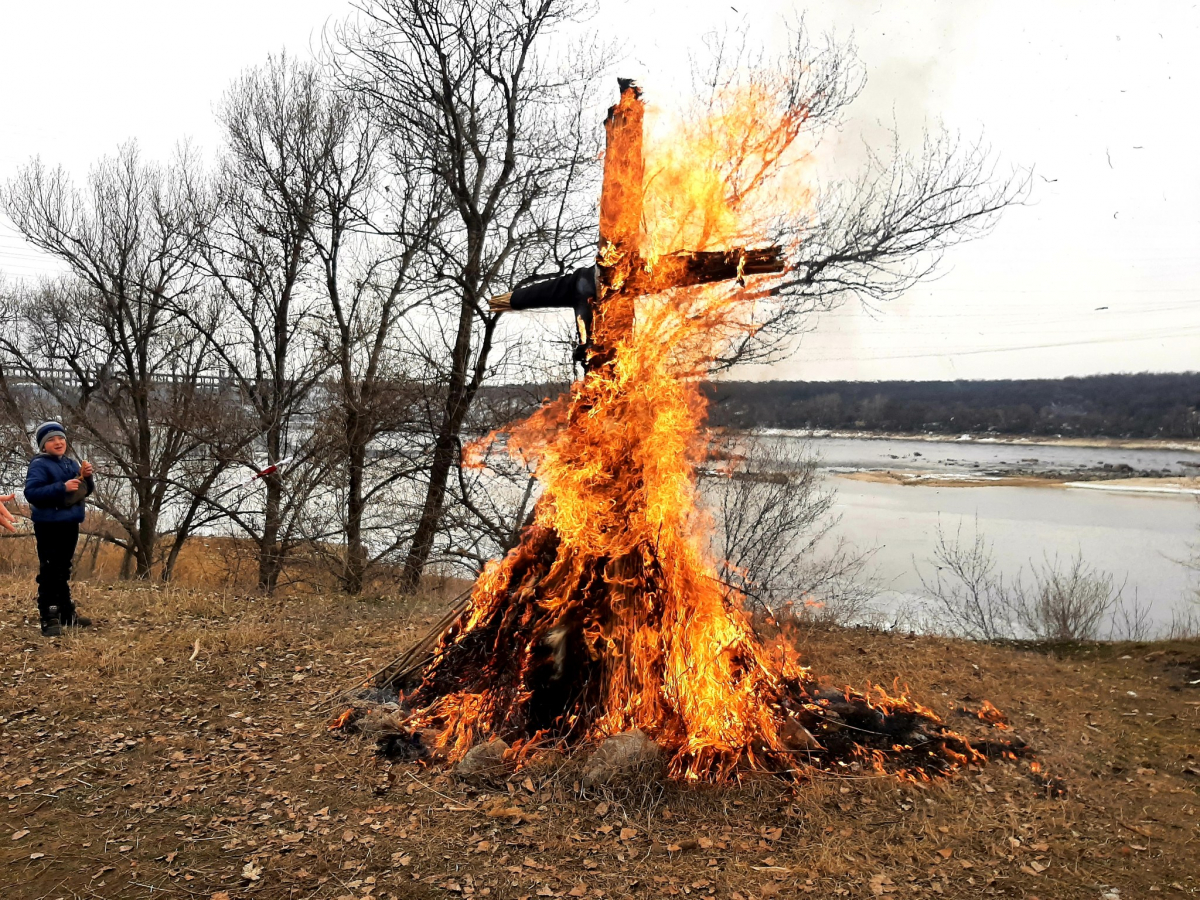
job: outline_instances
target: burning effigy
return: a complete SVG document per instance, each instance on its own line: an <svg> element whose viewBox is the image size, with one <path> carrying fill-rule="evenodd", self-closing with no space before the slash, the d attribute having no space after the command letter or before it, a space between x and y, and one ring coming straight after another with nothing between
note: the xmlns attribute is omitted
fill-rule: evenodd
<svg viewBox="0 0 1200 900"><path fill-rule="evenodd" d="M759 639L737 591L721 581L707 540L712 524L697 498L697 468L706 458L702 385L719 353L754 329L756 304L769 303L772 278L786 266L786 249L767 245L762 203L803 202L803 193L779 192L805 111L782 107L767 93L734 98L720 114L744 117L735 124L716 116L646 152L643 134L644 105L636 85L622 81L620 101L609 110L598 250L594 269L573 273L539 292L504 296L499 309L556 305L575 308L585 374L568 392L505 431L506 449L533 469L543 489L532 520L514 550L482 571L463 609L448 618L426 657L401 680L392 740L452 763L481 743L501 739L516 762L541 748L572 749L637 729L661 747L673 778L720 781L750 770L784 772L851 765L924 779L994 755L1021 752L1017 742L970 742L913 700L872 688L862 692L823 686L787 642ZM731 149L730 135L752 135Z"/></svg>

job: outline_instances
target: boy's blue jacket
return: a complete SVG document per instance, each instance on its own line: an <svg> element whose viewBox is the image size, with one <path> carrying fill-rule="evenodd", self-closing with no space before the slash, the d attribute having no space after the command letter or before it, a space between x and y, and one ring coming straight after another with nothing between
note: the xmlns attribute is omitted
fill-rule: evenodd
<svg viewBox="0 0 1200 900"><path fill-rule="evenodd" d="M78 477L80 472L79 464L65 456L60 458L48 453L39 453L33 457L28 467L24 490L25 499L30 504L32 522L83 522L85 513L85 504L81 498L72 504L68 503L65 482ZM94 492L94 480L90 477L84 480L86 487L86 496Z"/></svg>

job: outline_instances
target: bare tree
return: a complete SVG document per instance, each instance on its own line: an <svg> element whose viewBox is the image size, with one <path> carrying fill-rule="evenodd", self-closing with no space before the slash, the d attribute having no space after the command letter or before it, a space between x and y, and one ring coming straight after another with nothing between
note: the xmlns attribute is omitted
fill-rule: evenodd
<svg viewBox="0 0 1200 900"><path fill-rule="evenodd" d="M1109 626L1109 640L1138 641L1151 640L1156 630L1152 618L1152 606L1148 603L1142 603L1135 588L1133 599L1128 601L1123 597L1117 598L1111 614Z"/></svg>
<svg viewBox="0 0 1200 900"><path fill-rule="evenodd" d="M336 58L342 81L372 108L389 137L390 170L425 179L427 193L445 199L447 215L433 236L432 249L439 262L427 301L427 315L407 331L410 352L421 359L439 402L431 409L428 478L404 565L403 588L414 591L436 545L452 473L460 463L460 440L469 411L494 362L496 316L487 311L487 296L507 290L535 274L562 273L569 264L590 256L596 228L592 204L598 136L580 115L597 73L585 48L571 47L570 70L556 73L549 50L555 32L585 6L578 0L368 0L361 5L359 18L339 31Z"/></svg>
<svg viewBox="0 0 1200 900"><path fill-rule="evenodd" d="M961 520L953 536L947 535L939 521L936 531L936 543L930 563L935 569L928 575L916 567L922 585L933 606L934 623L946 626L954 633L979 640L996 640L1014 637L1016 594L1020 593L1020 585L1006 584L1002 573L997 572L993 549L976 524L970 542L963 541Z"/></svg>
<svg viewBox="0 0 1200 900"><path fill-rule="evenodd" d="M879 590L868 568L871 551L859 551L831 535L839 520L832 510L836 492L822 485L816 459L807 446L750 435L722 440L713 452L720 464L703 475L703 496L716 521L713 551L721 561L720 576L725 584L737 590L766 613L790 602L799 616L842 624L862 620Z"/></svg>
<svg viewBox="0 0 1200 900"><path fill-rule="evenodd" d="M1096 640L1107 621L1113 633L1123 629L1130 640L1149 633L1148 610L1134 600L1132 604L1123 602L1124 583L1118 586L1113 575L1087 564L1079 552L1065 564L1058 558L1045 558L1040 565L1030 564L1032 579L1027 585L1020 572L1008 580L997 571L993 548L976 526L970 543L963 541L961 521L955 534L949 537L939 523L933 559L934 571L930 576L917 569L927 596L933 605L932 626L948 627L951 631L974 639L991 640L1010 639L1020 635L1039 640L1060 641Z"/></svg>
<svg viewBox="0 0 1200 900"><path fill-rule="evenodd" d="M258 585L263 591L274 591L287 558L305 538L313 494L327 478L329 459L321 440L327 435L315 425L327 402L321 387L333 361L322 336L329 320L328 277L336 278L337 253L322 266L311 235L319 218L330 227L330 196L352 205L360 173L351 151L349 169L344 169L346 144L354 144L353 119L323 83L318 67L281 57L243 75L226 94L218 111L227 142L213 202L218 212L209 231L204 257L214 285L213 301L221 322L207 337L246 409L237 429L226 437L221 453L252 469L291 458L291 464L262 478L261 497L238 494L229 499L209 498L258 548ZM349 204L338 209L337 216L349 215Z"/></svg>
<svg viewBox="0 0 1200 900"><path fill-rule="evenodd" d="M381 131L369 112L349 96L325 85L332 135L326 164L318 168L318 202L308 230L327 303L328 327L321 331L321 352L328 361L330 404L323 419L332 466L331 477L341 495L334 507L335 541L317 541L315 546L327 552L338 547L341 585L351 594L361 593L371 564L394 553L409 536L391 499L422 472L420 461L412 459L411 447L417 427L416 378L400 345L404 319L422 307L427 290L430 240L444 213L444 204L422 179L402 170L384 180L379 172Z"/></svg>
<svg viewBox="0 0 1200 900"><path fill-rule="evenodd" d="M683 113L681 127L685 145L703 149L705 159L688 163L705 167L723 202L703 204L692 217L670 223L667 245L684 240L690 249L707 249L705 243L725 237L714 218L723 210L735 210L750 228L736 239L764 240L784 248L787 272L760 293L739 334L713 362L716 369L747 362L771 362L793 351L796 336L812 328L815 316L853 298L872 306L895 298L936 270L944 252L956 243L981 236L995 224L1000 213L1028 195L1030 174L1025 171L1001 172L998 161L981 142L966 142L946 131L926 134L920 153L903 152L897 135L887 152L867 146L864 167L852 178L823 185L796 184L787 180L842 123L867 77L852 43L812 40L802 21L791 28L786 51L773 58L756 49L743 31L716 38L693 72L696 103ZM746 202L755 195L789 198L793 208L782 211L777 199L755 211ZM670 202L660 205L673 214Z"/></svg>
<svg viewBox="0 0 1200 900"><path fill-rule="evenodd" d="M28 241L68 264L71 274L36 287L9 291L0 310L0 390L9 422L18 429L34 416L63 416L79 448L95 455L101 476L94 502L118 527L108 538L126 550L126 563L138 577L149 577L163 533L174 537L162 576L169 577L180 548L197 524L194 495L217 476L222 464L204 455L205 424L216 398L196 377L207 371L212 358L181 310L192 307L201 281L197 266L203 223L186 199L198 166L186 150L170 169L144 164L133 144L94 167L84 191L76 188L61 169L52 170L36 160L21 170L0 195L0 205Z"/></svg>
<svg viewBox="0 0 1200 900"><path fill-rule="evenodd" d="M1041 566L1034 568L1033 585L1030 591L1016 591L1014 605L1017 619L1026 630L1039 640L1066 641L1096 640L1106 619L1115 610L1120 608L1125 584L1117 585L1112 574L1097 569L1085 562L1080 551L1064 565L1058 558L1044 560ZM1126 606L1130 625L1137 625L1136 609Z"/></svg>

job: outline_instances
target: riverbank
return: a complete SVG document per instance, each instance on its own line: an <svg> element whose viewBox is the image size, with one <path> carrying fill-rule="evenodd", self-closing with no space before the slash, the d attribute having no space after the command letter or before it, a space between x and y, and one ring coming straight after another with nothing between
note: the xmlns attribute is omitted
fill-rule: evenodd
<svg viewBox="0 0 1200 900"><path fill-rule="evenodd" d="M928 433L918 433L847 431L820 429L762 429L752 432L759 435L806 438L884 441L916 441L935 444L995 444L1021 446L1034 446L1140 450L1166 450L1200 454L1200 440L1186 441L1171 439L1133 439L1106 437L1080 437L984 434L949 435Z"/></svg>
<svg viewBox="0 0 1200 900"><path fill-rule="evenodd" d="M1093 900L1107 891L1130 897L1200 891L1200 830L1194 813L1199 802L1200 642L1020 648L856 630L804 630L793 637L803 660L836 684L901 683L912 697L954 723L963 707L989 698L1034 750L1044 778L1031 779L1028 765L1000 761L928 784L854 775L791 783L768 777L720 788L648 781L590 792L576 787L570 770L528 772L488 785L459 782L440 770L379 758L366 737L330 734L321 700L364 677L409 645L438 614L437 604L350 598L332 593L276 599L155 587L82 582L78 601L97 626L58 640L41 639L31 618L31 580L0 580L0 797L7 806L0 848L7 899L24 900L47 896L399 900L472 896L512 900L525 896L608 898L694 895L724 898L1008 895Z"/></svg>
<svg viewBox="0 0 1200 900"><path fill-rule="evenodd" d="M1097 478L1082 480L1068 475L1006 474L991 475L946 473L892 469L861 471L830 471L836 477L869 483L946 488L951 487L1034 487L1103 490L1127 493L1141 493L1165 496L1200 496L1200 478L1161 477Z"/></svg>

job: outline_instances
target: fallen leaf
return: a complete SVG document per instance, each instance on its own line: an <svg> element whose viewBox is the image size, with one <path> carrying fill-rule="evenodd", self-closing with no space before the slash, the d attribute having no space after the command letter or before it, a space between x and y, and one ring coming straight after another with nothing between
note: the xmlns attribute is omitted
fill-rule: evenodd
<svg viewBox="0 0 1200 900"><path fill-rule="evenodd" d="M12 834L11 840L16 841L22 839L30 833L28 829L22 829Z"/></svg>
<svg viewBox="0 0 1200 900"><path fill-rule="evenodd" d="M586 884L578 884L568 892L569 896L578 897L582 897L586 895L588 891Z"/></svg>
<svg viewBox="0 0 1200 900"><path fill-rule="evenodd" d="M228 892L224 891L220 891L212 894L209 900L230 900L230 896Z"/></svg>
<svg viewBox="0 0 1200 900"><path fill-rule="evenodd" d="M869 886L873 894L877 896L881 896L888 893L894 893L897 889L889 876L882 874L876 874L870 878Z"/></svg>
<svg viewBox="0 0 1200 900"><path fill-rule="evenodd" d="M493 807L486 812L487 816L494 818L510 817L519 818L523 816L522 810L515 806L505 806L501 804Z"/></svg>
<svg viewBox="0 0 1200 900"><path fill-rule="evenodd" d="M241 873L242 877L252 882L259 880L263 871L261 866L257 865L254 861L249 861L244 866Z"/></svg>
<svg viewBox="0 0 1200 900"><path fill-rule="evenodd" d="M608 802L603 802L598 804L595 810L596 815L602 818L608 813L610 806Z"/></svg>
<svg viewBox="0 0 1200 900"><path fill-rule="evenodd" d="M188 661L192 662L196 660L201 650L201 644L198 638L194 641L193 651ZM225 898L219 898L214 894L214 900L227 900L228 895L226 894Z"/></svg>
<svg viewBox="0 0 1200 900"><path fill-rule="evenodd" d="M950 859L954 852L952 848L944 848L937 851L944 859Z"/></svg>
<svg viewBox="0 0 1200 900"><path fill-rule="evenodd" d="M623 841L627 841L637 836L638 833L636 829L629 827L621 828L619 835L619 840Z"/></svg>
<svg viewBox="0 0 1200 900"><path fill-rule="evenodd" d="M122 845L118 847L118 852L125 853L130 851L133 849L133 845Z"/></svg>
<svg viewBox="0 0 1200 900"><path fill-rule="evenodd" d="M33 860L44 858L45 854L40 852L36 852L31 854L29 858Z"/></svg>

